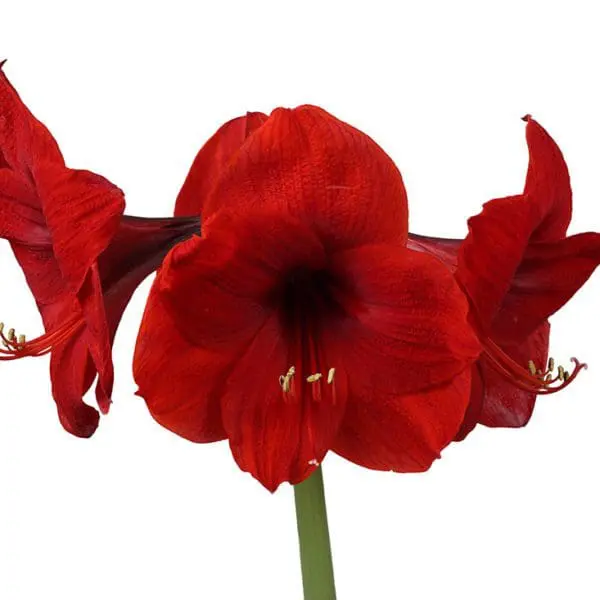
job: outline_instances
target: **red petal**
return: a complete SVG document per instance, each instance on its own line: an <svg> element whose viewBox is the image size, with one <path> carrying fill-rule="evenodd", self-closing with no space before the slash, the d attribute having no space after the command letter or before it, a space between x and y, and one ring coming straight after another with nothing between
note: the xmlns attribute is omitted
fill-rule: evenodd
<svg viewBox="0 0 600 600"><path fill-rule="evenodd" d="M459 251L457 277L467 292L479 317L481 326L487 330L499 310L529 244L536 241L557 239L564 235L571 216L571 193L568 171L559 149L547 133L534 120L529 120L527 127L527 140L529 148L530 160L524 195L489 201L482 212L469 220L469 233Z"/></svg>
<svg viewBox="0 0 600 600"><path fill-rule="evenodd" d="M50 365L53 396L57 405L60 420L67 431L80 437L88 437L93 434L98 424L99 416L97 411L83 402L83 396L91 384L95 373L88 350L88 342L85 329L81 329L67 342L53 348ZM41 313L46 331L54 331L80 311L79 304L74 295L66 292L59 268L51 250L40 247L30 247L13 243L13 251L21 267Z"/></svg>
<svg viewBox="0 0 600 600"><path fill-rule="evenodd" d="M37 207L38 201L34 191L30 184L11 169L0 169L0 237L14 242L37 245L49 245L51 242L41 210Z"/></svg>
<svg viewBox="0 0 600 600"><path fill-rule="evenodd" d="M528 200L538 206L541 221L537 223L532 236L532 241L545 241L554 240L564 237L571 220L572 206L572 196L569 173L563 156L558 146L543 127L530 117L526 117L527 122L526 135L529 152L529 164L524 193Z"/></svg>
<svg viewBox="0 0 600 600"><path fill-rule="evenodd" d="M470 298L474 312L478 317L479 323L484 331L488 331L509 289L515 272L518 267L527 246L531 229L527 224L532 222L534 207L519 196L490 201L486 204L481 214L468 220L469 233L459 250L456 276Z"/></svg>
<svg viewBox="0 0 600 600"><path fill-rule="evenodd" d="M65 305L76 307L74 295L66 292L58 264L52 252L51 246L30 246L13 242L11 246L18 262L22 269L29 287L40 310L47 331L61 325L61 321L69 311L64 310Z"/></svg>
<svg viewBox="0 0 600 600"><path fill-rule="evenodd" d="M136 344L134 359L134 378L139 387L138 394L143 397L153 417L163 426L181 436L195 442L211 442L221 440L226 437L222 424L218 393L227 374L227 362L230 357L196 348L180 335L168 311L163 306L158 288L158 282L155 282L150 293Z"/></svg>
<svg viewBox="0 0 600 600"><path fill-rule="evenodd" d="M480 361L480 366L483 384L484 396L479 422L490 427L521 427L527 424L532 414L537 394L523 391L515 387L504 377L498 374L483 355ZM550 326L547 321L525 340L517 344L500 346L518 364L527 365L529 360L533 360L538 367L544 369L547 363Z"/></svg>
<svg viewBox="0 0 600 600"><path fill-rule="evenodd" d="M46 165L37 170L37 184L42 199L45 218L53 240L53 249L67 284L75 292L82 286L87 273L98 257L106 248L117 231L125 205L123 194L118 188L102 177L91 172L61 168Z"/></svg>
<svg viewBox="0 0 600 600"><path fill-rule="evenodd" d="M268 117L262 113L249 113L244 116L231 120L224 125L206 142L197 155L178 196L175 208L175 216L195 216L201 214L206 201L216 184L227 170L231 161L248 136L250 135L266 121Z"/></svg>
<svg viewBox="0 0 600 600"><path fill-rule="evenodd" d="M494 340L514 343L527 337L573 296L591 275L600 262L600 234L589 232L554 241L529 244L524 256L515 273L508 291L493 325Z"/></svg>
<svg viewBox="0 0 600 600"><path fill-rule="evenodd" d="M379 245L364 247L338 254L333 259L333 268L339 280L347 283L339 299L347 318L329 326L339 345L339 354L343 356L344 368L349 374L352 397L362 398L398 396L427 389L444 383L462 371L479 355L480 347L475 336L467 322L468 303L456 284L452 275L441 262L424 253L412 251L399 246Z"/></svg>
<svg viewBox="0 0 600 600"><path fill-rule="evenodd" d="M280 276L295 265L320 266L325 262L324 250L318 238L307 228L291 217L278 214L274 211L263 211L235 216L224 210L204 227L206 238L196 237L178 245L166 259L159 278L159 285L163 300L167 302L181 333L197 345L211 348L245 344L255 333L273 309L266 301L268 295L277 284Z"/></svg>
<svg viewBox="0 0 600 600"><path fill-rule="evenodd" d="M204 213L207 217L222 208L267 207L290 211L293 215L311 224L328 247L350 248L367 243L396 240L405 241L407 233L407 200L401 176L391 159L367 136L316 107L304 106L292 110L276 109L266 122L249 137L231 162L229 170L206 203Z"/></svg>
<svg viewBox="0 0 600 600"><path fill-rule="evenodd" d="M8 233L18 241L31 244L36 243L45 224L50 231L55 253L65 279L75 293L83 283L87 272L100 253L105 249L116 230L124 207L123 193L104 178L86 171L67 169L56 142L46 128L26 108L4 74L0 70L0 148L4 162L15 174L10 182L5 174L0 175L0 209L3 203L2 196L12 196L15 202L24 206L13 209ZM13 222L26 214L26 223L22 225ZM19 181L17 190L15 180ZM43 214L35 215L40 210Z"/></svg>
<svg viewBox="0 0 600 600"><path fill-rule="evenodd" d="M45 127L31 113L24 104L2 70L0 68L0 148L3 163L18 173L31 178L32 171L39 165L46 162L59 165L64 164L60 151L54 139Z"/></svg>
<svg viewBox="0 0 600 600"><path fill-rule="evenodd" d="M87 341L84 334L79 334L60 346L53 349L50 364L53 396L56 402L60 421L64 428L75 436L87 438L95 432L99 422L99 414L95 409L83 402L82 398L90 382L87 374L89 370L89 357Z"/></svg>
<svg viewBox="0 0 600 600"><path fill-rule="evenodd" d="M311 400L304 395L283 394L279 381L279 376L286 373L289 367L289 350L283 339L277 314L267 320L252 340L247 350L237 362L227 379L221 404L224 424L228 435L233 456L241 469L249 472L268 489L274 492L281 483L287 481L293 484L303 481L315 470L331 446L343 414L347 396L345 379L341 372L335 381L335 398L328 394L330 384L320 382L313 384L322 386L323 398ZM319 340L321 345L327 347L327 340Z"/></svg>
<svg viewBox="0 0 600 600"><path fill-rule="evenodd" d="M419 472L427 470L435 459L439 458L441 450L453 439L462 421L470 392L470 369L466 369L449 383L418 394L391 397L384 402L376 402L350 396L345 416L337 436L333 449L336 453L357 464L372 469L402 472Z"/></svg>

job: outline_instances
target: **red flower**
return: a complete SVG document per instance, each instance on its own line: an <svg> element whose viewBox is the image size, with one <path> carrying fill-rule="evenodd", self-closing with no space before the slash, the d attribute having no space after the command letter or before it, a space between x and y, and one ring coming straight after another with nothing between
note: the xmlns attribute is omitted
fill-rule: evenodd
<svg viewBox="0 0 600 600"><path fill-rule="evenodd" d="M299 483L315 469L329 449L367 468L401 471L425 471L455 434L463 418L470 388L470 364L480 349L467 323L468 305L450 273L434 257L407 249L407 206L401 176L391 160L371 139L316 107L305 106L292 110L276 109L270 117L253 113L225 124L199 153L177 202L177 215L200 214L204 216L203 235L178 244L165 259L150 294L137 343L134 365L135 378L153 416L160 424L197 443L228 439L236 463L272 491L283 481Z"/></svg>
<svg viewBox="0 0 600 600"><path fill-rule="evenodd" d="M570 179L561 151L545 130L528 115L526 133L529 150L529 167L523 194L494 200L485 204L482 212L469 220L469 233L464 241L409 235L409 248L430 252L439 258L451 269L470 300L472 310L471 319L480 335L483 351L472 372L473 389L469 408L458 438L463 439L478 422L493 427L522 427L528 422L533 411L537 394L552 393L565 387L584 365L574 359L575 368L571 376L561 370L558 378L553 374L554 364L548 365L549 317L565 304L590 276L600 261L600 234L592 232L565 237L572 211Z"/></svg>
<svg viewBox="0 0 600 600"><path fill-rule="evenodd" d="M28 342L12 330L5 333L3 324L0 333L6 349L1 351L0 360L45 354L51 350L51 378L60 421L69 432L82 437L90 436L97 427L99 417L97 411L83 402L82 398L98 372L97 398L100 409L105 413L109 408L113 379L111 348L118 323L129 299L139 283L155 268L172 245L198 228L197 220L149 220L122 216L124 205L123 193L106 179L91 172L67 168L56 142L47 130L26 108L0 68L0 237L8 239L39 307L47 334Z"/></svg>

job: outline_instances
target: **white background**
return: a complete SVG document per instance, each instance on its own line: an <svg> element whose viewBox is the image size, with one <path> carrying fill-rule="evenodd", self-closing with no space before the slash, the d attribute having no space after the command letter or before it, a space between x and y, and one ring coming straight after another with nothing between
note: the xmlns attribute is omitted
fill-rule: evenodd
<svg viewBox="0 0 600 600"><path fill-rule="evenodd" d="M71 165L96 170L127 190L129 214L168 215L191 160L204 140L225 120L251 110L315 102L372 135L402 169L409 195L412 231L462 237L467 217L489 198L521 192L526 165L523 114L531 112L559 142L570 166L575 196L574 232L600 228L600 153L599 26L590 2L311 2L87 2L0 0L0 56L9 57L5 70L33 111L54 133ZM301 599L292 489L285 485L273 496L236 468L224 443L202 447L179 439L154 423L135 392L130 367L137 328L150 281L145 282L128 309L114 346L117 375L113 409L91 441L73 438L60 429L50 394L46 358L0 365L0 598L8 600L53 599ZM598 273L553 322L552 354L565 361L574 353L592 367L565 393L540 399L531 424L521 431L477 429L463 444L450 446L428 474L409 476L368 472L333 456L326 458L325 472L339 599L599 599L598 567L600 531L598 477L600 406L600 325L598 317L600 277ZM41 331L41 322L7 245L2 242L0 313L4 321L31 335Z"/></svg>

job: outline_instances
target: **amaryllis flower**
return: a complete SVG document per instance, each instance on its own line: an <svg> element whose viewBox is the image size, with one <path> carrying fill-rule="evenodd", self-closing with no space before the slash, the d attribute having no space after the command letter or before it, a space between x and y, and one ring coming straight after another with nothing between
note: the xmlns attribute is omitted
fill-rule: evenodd
<svg viewBox="0 0 600 600"><path fill-rule="evenodd" d="M33 117L7 79L0 65L0 237L9 240L42 315L46 334L30 341L1 325L0 332L5 349L0 350L0 360L52 353L50 366L53 391L61 423L71 433L84 437L90 436L97 427L99 416L97 411L83 402L82 397L98 374L96 392L99 408L108 411L113 381L111 346L121 316L133 292L141 281L156 268L170 247L198 229L198 219L144 219L122 216L124 205L123 193L106 179L91 172L67 168L56 142L45 127Z"/></svg>
<svg viewBox="0 0 600 600"><path fill-rule="evenodd" d="M469 398L471 365L480 348L467 322L468 304L450 272L434 257L407 249L407 205L401 176L391 160L370 138L318 108L305 105L293 110L277 109L269 116L254 113L227 123L201 150L179 197L175 214L203 216L202 234L177 245L165 259L152 288L138 338L133 368L139 391L157 422L191 441L206 442L228 439L235 461L271 491L282 482L300 483L318 466L329 449L365 467L406 472L426 470L458 430Z"/></svg>
<svg viewBox="0 0 600 600"><path fill-rule="evenodd" d="M473 389L469 408L458 438L462 439L478 423L493 427L519 427L525 425L532 415L537 395L556 392L569 384L584 365L574 359L574 371L570 374L561 366L556 373L553 359L548 360L549 327L548 318L567 302L589 277L600 261L600 234L591 232L565 237L571 219L572 199L569 174L560 149L544 129L527 115L526 135L529 151L529 167L523 194L486 202L482 213L469 219L469 233L464 241L409 235L409 247L426 251L438 257L454 272L459 283L469 297L472 309L471 318L482 343L483 351L472 372Z"/></svg>

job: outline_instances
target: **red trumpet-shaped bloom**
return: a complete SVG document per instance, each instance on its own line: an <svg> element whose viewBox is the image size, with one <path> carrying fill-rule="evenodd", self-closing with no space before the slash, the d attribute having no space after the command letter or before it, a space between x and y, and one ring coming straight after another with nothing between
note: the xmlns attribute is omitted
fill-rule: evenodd
<svg viewBox="0 0 600 600"><path fill-rule="evenodd" d="M401 471L424 471L453 438L463 418L470 391L470 365L481 349L467 322L468 304L450 272L434 257L407 249L407 209L402 177L390 159L371 139L316 107L305 106L292 110L277 109L269 116L253 113L225 124L201 150L177 201L176 215L203 215L203 233L176 246L167 256L153 285L139 334L133 368L139 391L157 422L195 443L227 439L238 465L272 491L282 482L300 483L317 467L329 449L365 467Z"/></svg>
<svg viewBox="0 0 600 600"><path fill-rule="evenodd" d="M529 152L529 164L524 191L521 195L492 200L485 204L482 212L469 220L469 232L464 241L409 235L409 248L426 251L440 258L451 270L470 300L472 321L482 342L483 352L473 368L471 401L458 439L464 438L477 423L493 427L519 427L525 425L532 415L537 395L554 392L569 384L583 366L574 358L574 371L570 374L560 366L556 375L554 360L548 360L549 327L548 318L565 304L586 281L600 262L600 234L591 232L565 237L571 219L572 201L569 173L560 149L544 129L528 115L526 133Z"/></svg>
<svg viewBox="0 0 600 600"><path fill-rule="evenodd" d="M113 379L111 348L117 326L129 299L139 283L156 268L171 246L198 229L198 219L141 219L123 216L124 200L122 191L102 177L91 172L67 168L57 144L46 128L31 114L7 79L0 66L0 237L8 240L21 267L43 318L46 334L30 341L1 326L0 334L4 347L0 352L1 360L52 353L50 366L53 392L61 422L68 431L82 437L89 437L97 427L99 416L97 411L83 402L82 398L98 373L96 392L99 407L105 413L109 408Z"/></svg>

